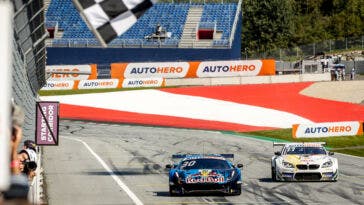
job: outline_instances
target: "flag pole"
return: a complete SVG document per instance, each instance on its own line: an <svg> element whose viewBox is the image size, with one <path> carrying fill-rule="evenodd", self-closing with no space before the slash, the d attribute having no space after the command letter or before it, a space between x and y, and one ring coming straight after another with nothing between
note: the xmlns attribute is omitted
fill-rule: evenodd
<svg viewBox="0 0 364 205"><path fill-rule="evenodd" d="M79 12L81 17L84 21L88 27L96 37L100 43L102 47L106 48L107 46L106 42L103 39L97 31L97 30L93 28L93 27L86 17L83 11L84 11L84 10L78 0L72 0L74 4Z"/></svg>

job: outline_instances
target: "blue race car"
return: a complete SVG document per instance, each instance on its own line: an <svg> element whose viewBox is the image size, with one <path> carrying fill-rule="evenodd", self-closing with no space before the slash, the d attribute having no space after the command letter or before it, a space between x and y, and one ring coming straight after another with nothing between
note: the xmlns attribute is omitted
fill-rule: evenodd
<svg viewBox="0 0 364 205"><path fill-rule="evenodd" d="M241 195L242 174L240 169L244 166L240 164L235 165L226 158L233 158L234 154L180 154L178 155L172 155L172 159L182 159L179 163L171 165L171 164L166 165L166 168L170 169L169 174L169 192L171 196L182 195L194 192L218 192L233 195Z"/></svg>

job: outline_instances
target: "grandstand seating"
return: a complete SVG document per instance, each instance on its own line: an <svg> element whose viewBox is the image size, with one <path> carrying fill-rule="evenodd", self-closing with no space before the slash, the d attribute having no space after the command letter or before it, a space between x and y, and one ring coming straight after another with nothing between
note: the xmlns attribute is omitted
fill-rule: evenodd
<svg viewBox="0 0 364 205"><path fill-rule="evenodd" d="M201 17L201 21L199 22L205 23L205 22L209 23L212 22L216 23L216 29L223 32L223 34L221 40L228 39L229 39L231 32L234 20L235 14L237 8L237 4L229 3L225 3L227 4L205 4L204 7L204 11Z"/></svg>
<svg viewBox="0 0 364 205"><path fill-rule="evenodd" d="M162 42L164 47L177 47L182 35L184 26L189 9L192 4L184 3L157 3L151 8L126 32L110 43L110 47L116 47L121 45L125 47L156 47L160 45L160 42L155 42L149 41L144 37L155 32L156 25L160 23L166 30L172 34L170 38ZM95 40L94 36L80 16L76 9L73 5L72 0L52 0L46 14L46 20L49 22L58 22L58 28L64 31L62 39L55 39L52 44L55 46L62 46L59 44L65 44L72 47L93 46L100 45ZM223 32L220 40L212 45L222 45L228 42L231 32L237 7L237 3L228 3L224 4L216 3L211 4L203 4L204 10L201 19L201 23L216 23L216 29Z"/></svg>

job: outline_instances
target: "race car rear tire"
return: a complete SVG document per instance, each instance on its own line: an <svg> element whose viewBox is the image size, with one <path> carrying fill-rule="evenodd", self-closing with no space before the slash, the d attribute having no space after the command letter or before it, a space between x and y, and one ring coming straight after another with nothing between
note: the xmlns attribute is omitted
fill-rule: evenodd
<svg viewBox="0 0 364 205"><path fill-rule="evenodd" d="M228 188L228 191L229 195L233 195L231 196L237 195L241 195L242 187L241 189L241 184L235 184L237 185L233 185L233 186Z"/></svg>
<svg viewBox="0 0 364 205"><path fill-rule="evenodd" d="M275 168L273 166L271 169L271 176L272 174L271 178L272 176L272 181L275 182L277 181L276 172Z"/></svg>
<svg viewBox="0 0 364 205"><path fill-rule="evenodd" d="M241 186L238 186L234 194L235 195L241 195L242 190Z"/></svg>
<svg viewBox="0 0 364 205"><path fill-rule="evenodd" d="M184 187L176 186L171 186L170 184L169 188L169 192L170 196L181 196L185 194L185 192L183 188Z"/></svg>
<svg viewBox="0 0 364 205"><path fill-rule="evenodd" d="M173 186L169 186L169 192L170 196L177 196L178 194L172 191L176 190L175 189L175 187Z"/></svg>

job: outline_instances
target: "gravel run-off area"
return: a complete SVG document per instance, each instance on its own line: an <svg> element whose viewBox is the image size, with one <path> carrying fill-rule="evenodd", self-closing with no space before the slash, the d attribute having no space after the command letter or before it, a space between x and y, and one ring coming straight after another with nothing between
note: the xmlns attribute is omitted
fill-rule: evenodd
<svg viewBox="0 0 364 205"><path fill-rule="evenodd" d="M313 84L307 88L301 91L301 94L313 97L321 98L330 100L346 102L364 105L364 80L358 80L354 81L338 81L322 82L318 82Z"/></svg>

